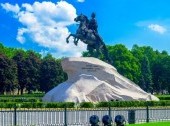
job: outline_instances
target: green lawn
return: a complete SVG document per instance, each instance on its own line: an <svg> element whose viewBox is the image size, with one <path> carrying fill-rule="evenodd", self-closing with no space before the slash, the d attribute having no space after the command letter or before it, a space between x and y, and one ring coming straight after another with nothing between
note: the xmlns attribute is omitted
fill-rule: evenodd
<svg viewBox="0 0 170 126"><path fill-rule="evenodd" d="M156 123L151 123L137 124L132 124L126 126L170 126L170 122L154 122Z"/></svg>

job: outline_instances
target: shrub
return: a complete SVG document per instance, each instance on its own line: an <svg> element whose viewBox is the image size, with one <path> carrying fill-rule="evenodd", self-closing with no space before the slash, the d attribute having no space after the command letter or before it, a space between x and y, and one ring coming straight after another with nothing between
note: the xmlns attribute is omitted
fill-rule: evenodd
<svg viewBox="0 0 170 126"><path fill-rule="evenodd" d="M16 98L23 97L42 97L46 94L42 93L36 93L32 94L28 94L16 95L0 95L1 98L5 98L6 96L6 98L10 97L14 98L15 96Z"/></svg>
<svg viewBox="0 0 170 126"><path fill-rule="evenodd" d="M96 107L109 107L109 102L98 102L96 105ZM112 107L115 105L111 104L114 105Z"/></svg>
<svg viewBox="0 0 170 126"><path fill-rule="evenodd" d="M0 102L38 102L43 101L39 98L35 98L29 97L30 98L20 97L16 97L12 98L12 97L7 98L5 97L4 99L4 97L0 99Z"/></svg>
<svg viewBox="0 0 170 126"><path fill-rule="evenodd" d="M170 95L160 95L158 96L157 97L161 100L170 100Z"/></svg>
<svg viewBox="0 0 170 126"><path fill-rule="evenodd" d="M146 107L147 105L152 107L161 106L170 106L170 101L168 100L163 100L161 101L130 101L119 101L103 102L99 102L95 104L90 102L83 102L79 104L78 104L80 108L92 108L97 107L95 108L106 107L137 107ZM16 107L27 108L65 108L65 107L69 108L73 108L75 107L75 103L73 102L43 102L35 101L37 102L32 101L34 102L0 102L0 108L14 108L16 105Z"/></svg>
<svg viewBox="0 0 170 126"><path fill-rule="evenodd" d="M47 103L45 106L45 108L58 108L58 104L56 103Z"/></svg>
<svg viewBox="0 0 170 126"><path fill-rule="evenodd" d="M82 102L81 104L80 102L80 107L83 108L93 108L94 106L94 104L90 102Z"/></svg>
<svg viewBox="0 0 170 126"><path fill-rule="evenodd" d="M23 108L32 108L33 106L33 104L29 102L26 102L22 103L20 107Z"/></svg>
<svg viewBox="0 0 170 126"><path fill-rule="evenodd" d="M73 102L54 102L50 103L46 103L45 107L48 108L66 108L64 107L70 108L74 108L75 103Z"/></svg>

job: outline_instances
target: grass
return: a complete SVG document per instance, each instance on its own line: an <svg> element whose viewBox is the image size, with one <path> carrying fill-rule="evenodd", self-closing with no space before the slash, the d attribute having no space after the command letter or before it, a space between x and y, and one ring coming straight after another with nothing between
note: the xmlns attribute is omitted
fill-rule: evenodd
<svg viewBox="0 0 170 126"><path fill-rule="evenodd" d="M153 122L155 123L151 123L137 124L132 124L126 126L170 126L170 122Z"/></svg>

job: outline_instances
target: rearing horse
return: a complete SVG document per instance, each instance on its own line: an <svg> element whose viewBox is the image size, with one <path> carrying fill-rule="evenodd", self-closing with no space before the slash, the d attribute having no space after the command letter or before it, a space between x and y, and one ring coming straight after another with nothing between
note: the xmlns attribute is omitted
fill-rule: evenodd
<svg viewBox="0 0 170 126"><path fill-rule="evenodd" d="M102 40L103 39L99 39L99 35L98 37L95 33L94 35L94 31L88 28L89 22L88 18L85 15L81 14L75 18L74 21L79 22L80 22L79 27L76 32L76 34L71 34L66 38L66 42L69 43L69 39L71 36L74 37L74 43L76 46L79 40L80 40L86 44L87 44L87 49L89 52L91 56L98 57L101 52L103 54L106 61L109 62L110 62L110 60L108 56L108 52L106 46ZM96 49L97 55L98 56L94 56L94 52Z"/></svg>

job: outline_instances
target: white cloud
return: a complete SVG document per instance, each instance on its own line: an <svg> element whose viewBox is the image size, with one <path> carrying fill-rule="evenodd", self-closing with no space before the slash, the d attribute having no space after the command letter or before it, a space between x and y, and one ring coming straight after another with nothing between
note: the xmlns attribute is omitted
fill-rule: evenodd
<svg viewBox="0 0 170 126"><path fill-rule="evenodd" d="M16 39L21 43L27 42L27 39L31 39L34 42L41 46L46 47L49 49L57 51L55 55L60 57L68 55L71 56L80 56L81 52L85 50L85 45L80 42L80 43L77 48L73 43L66 44L66 37L70 34L69 30L67 26L74 24L74 19L77 15L76 14L76 9L70 4L65 1L61 1L56 3L48 2L43 1L45 2L39 3L41 2L35 2L31 5L32 4L26 3L22 4L20 7L16 4L17 5L12 5L8 3L0 5L7 11L11 11L15 13L15 15L14 15L23 26L24 27L18 28L18 33ZM59 54L61 55L56 55Z"/></svg>
<svg viewBox="0 0 170 126"><path fill-rule="evenodd" d="M149 27L148 28L153 31L157 32L161 34L163 34L168 30L166 28L160 25L156 24L151 24L147 26Z"/></svg>
<svg viewBox="0 0 170 126"><path fill-rule="evenodd" d="M18 29L18 31L17 38L16 38L20 43L24 43L25 41L24 32L25 34L28 30L25 28L22 28Z"/></svg>
<svg viewBox="0 0 170 126"><path fill-rule="evenodd" d="M1 4L2 8L6 10L7 12L11 12L18 13L20 10L19 6L17 5L19 4L12 5L8 3L4 3L6 4Z"/></svg>
<svg viewBox="0 0 170 126"><path fill-rule="evenodd" d="M79 2L85 2L85 0L76 0Z"/></svg>

